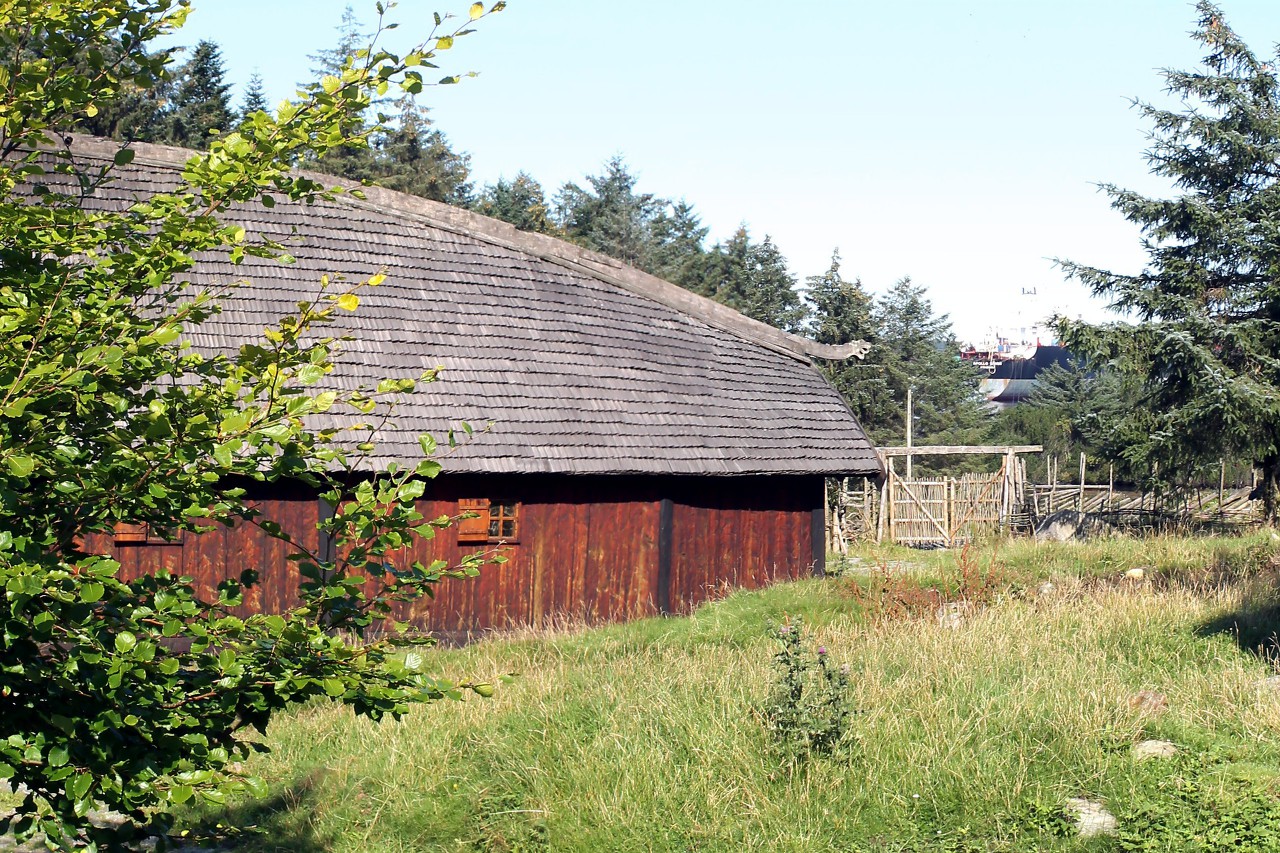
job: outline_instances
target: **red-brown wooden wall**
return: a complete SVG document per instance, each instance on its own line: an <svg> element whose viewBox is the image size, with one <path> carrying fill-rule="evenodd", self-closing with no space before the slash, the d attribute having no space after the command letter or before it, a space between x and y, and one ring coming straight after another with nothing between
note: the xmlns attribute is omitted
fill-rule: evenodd
<svg viewBox="0 0 1280 853"><path fill-rule="evenodd" d="M507 563L483 567L479 578L441 581L434 597L406 615L419 627L450 636L547 622L561 618L596 622L628 619L665 611L684 612L728 588L754 588L774 580L806 576L822 558L822 478L789 476L716 478L489 476L447 475L432 483L418 507L427 518L457 514L460 497L520 502L519 541L506 547ZM258 569L263 582L246 594L245 610L277 611L292 602L299 577L281 544L247 524L198 535L188 533L179 544L113 543L108 536L88 537L88 549L116 555L126 579L163 568L192 578L205 594L248 567ZM316 497L300 489L277 489L257 497L264 514L314 548L320 508ZM445 529L433 541L418 540L408 552L425 563L441 558L455 564L463 555L489 547L459 544L454 529Z"/></svg>

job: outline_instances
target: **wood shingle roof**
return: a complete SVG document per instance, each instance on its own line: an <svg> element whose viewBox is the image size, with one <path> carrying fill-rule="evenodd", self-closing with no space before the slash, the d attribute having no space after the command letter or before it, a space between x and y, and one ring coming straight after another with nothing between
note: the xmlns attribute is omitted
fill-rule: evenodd
<svg viewBox="0 0 1280 853"><path fill-rule="evenodd" d="M881 469L875 451L847 406L812 363L811 356L847 357L849 347L825 347L745 318L730 309L592 252L456 208L377 188L363 188L367 197L310 205L280 201L271 209L249 204L228 212L224 218L285 243L296 264L249 258L237 266L217 257L202 260L190 279L199 285L245 280L223 302L223 310L189 335L196 346L219 350L253 338L315 294L324 273L358 281L382 269L386 282L362 293L358 311L340 316L336 331L357 337L344 345L331 380L344 387L369 386L380 377L413 375L442 366L441 378L401 404L393 424L380 433L379 463L417 461L422 431L439 436L465 421L480 430L443 460L448 472L739 475L750 474L875 474ZM136 158L100 194L102 204L120 204L171 188L190 151L136 143ZM76 158L110 159L117 145L77 135L70 149Z"/></svg>

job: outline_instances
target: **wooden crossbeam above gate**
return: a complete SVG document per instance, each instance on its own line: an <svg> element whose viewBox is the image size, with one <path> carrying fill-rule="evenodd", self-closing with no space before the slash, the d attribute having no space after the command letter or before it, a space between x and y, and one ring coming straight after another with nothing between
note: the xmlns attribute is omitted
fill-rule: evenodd
<svg viewBox="0 0 1280 853"><path fill-rule="evenodd" d="M999 445L929 446L908 447L900 446L878 448L878 452L885 457L956 455L999 455L1043 452L1043 445Z"/></svg>

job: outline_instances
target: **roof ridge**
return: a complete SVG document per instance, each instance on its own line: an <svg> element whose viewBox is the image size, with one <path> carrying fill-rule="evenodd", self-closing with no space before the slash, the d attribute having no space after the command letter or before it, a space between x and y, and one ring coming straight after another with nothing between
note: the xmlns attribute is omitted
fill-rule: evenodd
<svg viewBox="0 0 1280 853"><path fill-rule="evenodd" d="M864 355L868 347L861 341L837 345L823 344L779 329L746 316L729 307L605 255L555 237L517 229L514 225L479 213L405 193L300 168L300 174L349 191L358 190L364 195L363 199L348 195L335 200L340 204L379 211L408 214L430 226L528 254L610 284L673 309L766 348L803 361L813 358L840 360ZM199 152L175 146L140 142L127 143L81 134L67 134L72 152L110 159L119 149L127 147L135 153L134 162L178 169Z"/></svg>

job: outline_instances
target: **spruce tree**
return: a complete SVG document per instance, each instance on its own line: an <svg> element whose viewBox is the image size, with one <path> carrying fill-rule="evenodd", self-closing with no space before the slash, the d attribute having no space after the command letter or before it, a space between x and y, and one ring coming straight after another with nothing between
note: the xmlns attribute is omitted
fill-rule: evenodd
<svg viewBox="0 0 1280 853"><path fill-rule="evenodd" d="M454 153L443 133L433 127L426 109L417 104L412 95L405 95L395 103L400 113L396 124L375 133L372 178L381 186L437 201L465 206L470 202L472 186L468 180L470 169L470 155Z"/></svg>
<svg viewBox="0 0 1280 853"><path fill-rule="evenodd" d="M96 115L79 117L71 129L91 135L119 140L154 142L163 140L162 105L172 98L172 78L162 67L149 67L139 57L167 59L176 48L169 48L149 52L136 50L136 45L127 50L118 38L108 38L96 51L96 56L83 54L76 57L77 71L90 76L100 73L103 67L114 68L119 77L115 87L95 92ZM29 52L32 57L46 56L50 51L43 44L43 34L34 32L29 35Z"/></svg>
<svg viewBox="0 0 1280 853"><path fill-rule="evenodd" d="M508 222L521 230L539 233L553 234L558 232L550 217L549 208L542 185L526 172L520 171L510 182L500 177L494 184L486 185L472 207L481 214Z"/></svg>
<svg viewBox="0 0 1280 853"><path fill-rule="evenodd" d="M959 357L959 347L947 314L936 315L923 287L913 284L909 277L903 277L877 302L874 314L878 329L878 338L867 361L881 366L895 404L884 413L885 421L867 425L878 443L900 444L905 434L905 405L907 388L914 389L915 435L918 444L978 444L989 422L979 390L980 371Z"/></svg>
<svg viewBox="0 0 1280 853"><path fill-rule="evenodd" d="M259 72L255 71L251 75L248 81L240 113L241 122L257 111L270 112L270 107L266 92L264 80Z"/></svg>
<svg viewBox="0 0 1280 853"><path fill-rule="evenodd" d="M707 253L704 245L708 230L701 222L692 205L683 199L658 212L650 224L650 246L646 259L648 271L661 278L691 290L699 291L707 271Z"/></svg>
<svg viewBox="0 0 1280 853"><path fill-rule="evenodd" d="M827 344L841 344L862 340L872 344L874 352L880 336L873 316L874 300L864 288L860 280L848 281L841 275L841 260L838 250L834 250L828 270L820 275L811 276L806 279L807 297L811 307L809 334L816 342ZM869 428L889 422L894 405L892 396L880 365L868 359L823 362L820 368L841 394L864 427Z"/></svg>
<svg viewBox="0 0 1280 853"><path fill-rule="evenodd" d="M346 145L328 150L324 155L311 161L306 165L318 171L356 181L372 181L377 171L374 152L370 146L368 137L371 130L366 114L368 105L349 115L343 134L351 141ZM347 4L337 27L337 39L334 47L320 50L308 56L313 64L311 70L313 77L312 82L299 84L299 89L316 85L327 76L341 77L343 67L356 51L367 46L369 35L363 31L352 6Z"/></svg>
<svg viewBox="0 0 1280 853"><path fill-rule="evenodd" d="M344 8L340 21L337 27L338 38L334 47L320 50L307 56L312 62L311 74L317 81L327 75L339 76L344 63L358 50L367 46L369 34L363 31L352 5L348 4Z"/></svg>
<svg viewBox="0 0 1280 853"><path fill-rule="evenodd" d="M1134 439L1122 452L1130 463L1155 468L1174 483L1228 455L1252 459L1261 470L1265 517L1273 524L1280 509L1280 87L1276 71L1278 59L1260 60L1226 24L1218 7L1201 0L1195 38L1207 51L1200 71L1164 71L1165 87L1184 105L1174 110L1141 103L1138 108L1153 127L1149 161L1153 173L1171 179L1179 195L1161 200L1105 184L1114 208L1141 228L1148 262L1139 274L1123 274L1065 261L1062 267L1125 315L1125 321L1101 325L1058 320L1065 345L1096 363L1112 364L1142 381L1142 395L1133 401L1129 423L1144 419L1149 427L1127 431Z"/></svg>
<svg viewBox="0 0 1280 853"><path fill-rule="evenodd" d="M788 332L799 333L803 331L808 312L796 288L796 278L789 272L786 260L767 234L763 242L751 248L747 256L748 279L748 296L742 310L746 315Z"/></svg>
<svg viewBox="0 0 1280 853"><path fill-rule="evenodd" d="M651 194L635 192L636 180L621 157L615 156L606 163L603 174L586 177L590 189L568 182L559 191L556 201L556 221L568 237L588 248L608 255L636 267L645 268L650 246L652 221L668 202Z"/></svg>
<svg viewBox="0 0 1280 853"><path fill-rule="evenodd" d="M164 114L162 141L189 148L202 149L208 147L211 132L229 132L234 122L230 104L230 86L227 82L220 49L215 42L202 40L197 43L190 60L177 70L173 84L173 100Z"/></svg>

